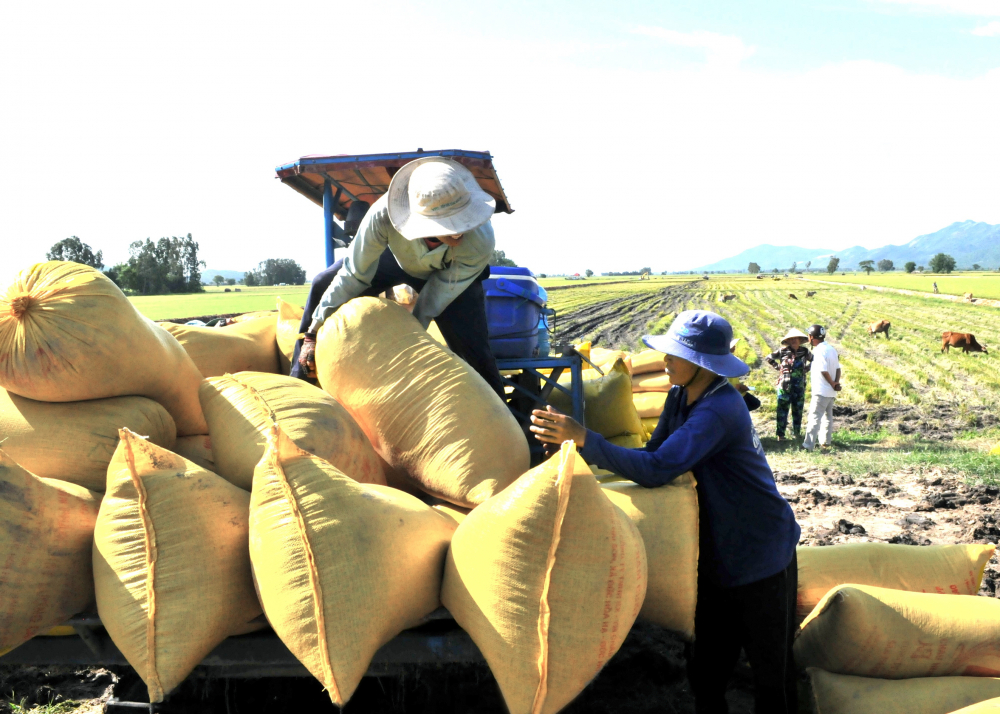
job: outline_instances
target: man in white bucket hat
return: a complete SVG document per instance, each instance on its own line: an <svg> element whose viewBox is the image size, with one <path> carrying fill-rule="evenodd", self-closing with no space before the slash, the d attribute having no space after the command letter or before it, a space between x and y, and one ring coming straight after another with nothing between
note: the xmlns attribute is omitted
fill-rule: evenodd
<svg viewBox="0 0 1000 714"><path fill-rule="evenodd" d="M420 292L412 313L426 329L433 318L451 349L502 395L503 387L489 344L482 281L489 277L489 263L495 244L490 218L495 210L495 200L481 189L471 171L453 159L434 156L415 160L401 167L392 178L387 192L372 205L361 223L348 255L314 277L301 328L305 336L297 345L291 375L305 379L315 377L316 334L325 319L347 301L360 296L375 296L403 282Z"/></svg>

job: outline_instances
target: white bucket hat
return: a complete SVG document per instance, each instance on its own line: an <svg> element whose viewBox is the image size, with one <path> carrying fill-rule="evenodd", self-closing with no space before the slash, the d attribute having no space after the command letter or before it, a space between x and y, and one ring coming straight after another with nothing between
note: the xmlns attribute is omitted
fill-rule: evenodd
<svg viewBox="0 0 1000 714"><path fill-rule="evenodd" d="M459 234L475 229L487 222L495 211L495 200L481 188L470 170L453 160L441 157L429 157L415 160L401 167L391 180L387 195L389 217L396 230L409 240Z"/></svg>

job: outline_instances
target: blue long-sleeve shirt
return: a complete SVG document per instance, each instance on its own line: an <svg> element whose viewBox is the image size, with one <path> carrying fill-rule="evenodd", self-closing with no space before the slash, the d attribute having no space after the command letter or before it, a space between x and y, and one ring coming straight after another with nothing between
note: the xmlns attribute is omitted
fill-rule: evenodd
<svg viewBox="0 0 1000 714"><path fill-rule="evenodd" d="M696 477L700 511L701 575L721 587L733 587L755 582L780 572L790 564L801 532L791 508L779 492L742 396L721 376L693 404L687 405L685 388L676 386L671 389L656 429L646 446L637 450L613 445L589 429L581 454L586 461L650 488L664 485L689 470Z"/></svg>

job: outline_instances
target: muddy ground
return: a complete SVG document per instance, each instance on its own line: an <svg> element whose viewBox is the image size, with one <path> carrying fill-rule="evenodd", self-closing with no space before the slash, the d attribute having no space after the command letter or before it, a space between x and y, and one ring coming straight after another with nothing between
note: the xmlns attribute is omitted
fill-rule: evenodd
<svg viewBox="0 0 1000 714"><path fill-rule="evenodd" d="M616 348L623 346L635 348L643 334L648 333L648 321L635 320L637 315L648 316L654 320L662 313L672 317L690 296L688 284L678 284L665 287L659 291L638 293L597 303L592 303L578 309L559 314L556 319L555 334L558 341L575 342L588 337L601 346Z"/></svg>

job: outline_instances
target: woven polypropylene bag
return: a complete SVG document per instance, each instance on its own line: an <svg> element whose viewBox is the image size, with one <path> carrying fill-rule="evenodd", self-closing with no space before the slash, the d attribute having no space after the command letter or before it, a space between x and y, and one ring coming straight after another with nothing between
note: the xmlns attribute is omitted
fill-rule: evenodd
<svg viewBox="0 0 1000 714"><path fill-rule="evenodd" d="M893 680L834 674L817 668L808 668L816 714L949 714L969 705L1000 696L1000 679L981 677L934 677Z"/></svg>
<svg viewBox="0 0 1000 714"><path fill-rule="evenodd" d="M4 451L0 449L0 655L34 636L62 623L92 604L94 595L90 552L101 495L77 485L52 479L39 478L20 466Z"/></svg>
<svg viewBox="0 0 1000 714"><path fill-rule="evenodd" d="M327 393L305 381L289 376L246 372L207 379L202 385L200 395L212 437L212 454L217 473L246 490L250 490L256 465L263 456L271 427L276 424L301 448L330 462L342 472L359 482L385 484L383 468L368 438L349 412Z"/></svg>
<svg viewBox="0 0 1000 714"><path fill-rule="evenodd" d="M511 714L547 714L559 711L581 692L622 644L638 613L646 591L647 565L641 536L628 516L612 504L569 441L553 458L523 475L507 489L472 510L456 529L447 560L441 601L478 646L496 678Z"/></svg>
<svg viewBox="0 0 1000 714"><path fill-rule="evenodd" d="M605 437L611 437L630 434L642 437L646 434L633 401L630 372L620 358L604 376L583 382L585 402L584 407L586 426ZM551 404L564 413L572 413L572 406L569 396L555 389L550 396Z"/></svg>
<svg viewBox="0 0 1000 714"><path fill-rule="evenodd" d="M161 701L226 637L246 630L246 624L261 614L251 575L248 545L249 494L216 475L123 429L120 442L108 471L108 485L94 533L93 561L98 613L111 638L148 687L151 702Z"/></svg>
<svg viewBox="0 0 1000 714"><path fill-rule="evenodd" d="M695 479L691 473L685 473L664 486L650 489L631 482L615 480L601 485L609 499L632 519L643 539L648 563L648 586L639 617L681 633L688 641L694 638L694 618L697 599L697 577L699 550L699 513Z"/></svg>
<svg viewBox="0 0 1000 714"><path fill-rule="evenodd" d="M208 432L198 399L198 387L203 377L179 343L170 334L140 314L112 281L95 269L77 263L54 261L35 265L20 274L0 295L0 387L27 398L49 402L68 402L126 395L144 395L163 405L175 421L178 434L185 435Z"/></svg>
<svg viewBox="0 0 1000 714"><path fill-rule="evenodd" d="M831 590L804 621L794 645L795 658L800 667L814 666L834 673L893 679L939 676L1000 676L1000 600L975 596L918 593L868 586L847 584Z"/></svg>
<svg viewBox="0 0 1000 714"><path fill-rule="evenodd" d="M281 372L276 334L277 319L273 312L269 317L247 320L223 327L210 327L183 325L167 322L159 323L161 327L169 332L180 343L205 378L243 371L253 371L277 374Z"/></svg>
<svg viewBox="0 0 1000 714"><path fill-rule="evenodd" d="M426 492L461 506L475 506L501 490L529 468L529 447L523 431L504 403L479 374L449 350L436 342L404 308L388 300L363 297L349 301L326 320L319 334L316 352L317 370L322 387L351 412L385 461L393 468L402 470Z"/></svg>
<svg viewBox="0 0 1000 714"><path fill-rule="evenodd" d="M976 595L979 591L985 567L994 554L995 546L990 544L950 545L935 545L917 548L911 546L882 543L852 543L821 547L801 547L797 549L798 571L798 595L797 614L801 622L830 590L844 582L900 590L946 594Z"/></svg>
<svg viewBox="0 0 1000 714"><path fill-rule="evenodd" d="M633 393L632 400L638 414L642 419L653 418L658 419L662 413L666 402L667 395L661 392L645 392L641 393Z"/></svg>
<svg viewBox="0 0 1000 714"><path fill-rule="evenodd" d="M256 581L269 623L290 650L322 684L336 705L344 706L358 685L378 648L440 606L441 567L456 522L409 495L385 486L357 483L323 460L299 448L275 426L270 431L268 449L255 472L251 502L250 549Z"/></svg>
<svg viewBox="0 0 1000 714"><path fill-rule="evenodd" d="M281 365L281 373L289 375L295 345L300 331L301 320L305 309L287 302L278 297L277 302L278 318L276 332L276 337Z"/></svg>
<svg viewBox="0 0 1000 714"><path fill-rule="evenodd" d="M6 452L23 467L37 476L69 481L103 493L105 488L108 466L119 441L118 429L124 427L148 437L151 442L169 449L175 446L176 429L173 419L161 405L145 397L117 397L76 402L54 403L34 401L0 389L0 443Z"/></svg>
<svg viewBox="0 0 1000 714"><path fill-rule="evenodd" d="M633 355L631 360L632 364L632 374L637 375L655 372L665 372L666 366L664 353L655 350L647 349Z"/></svg>

